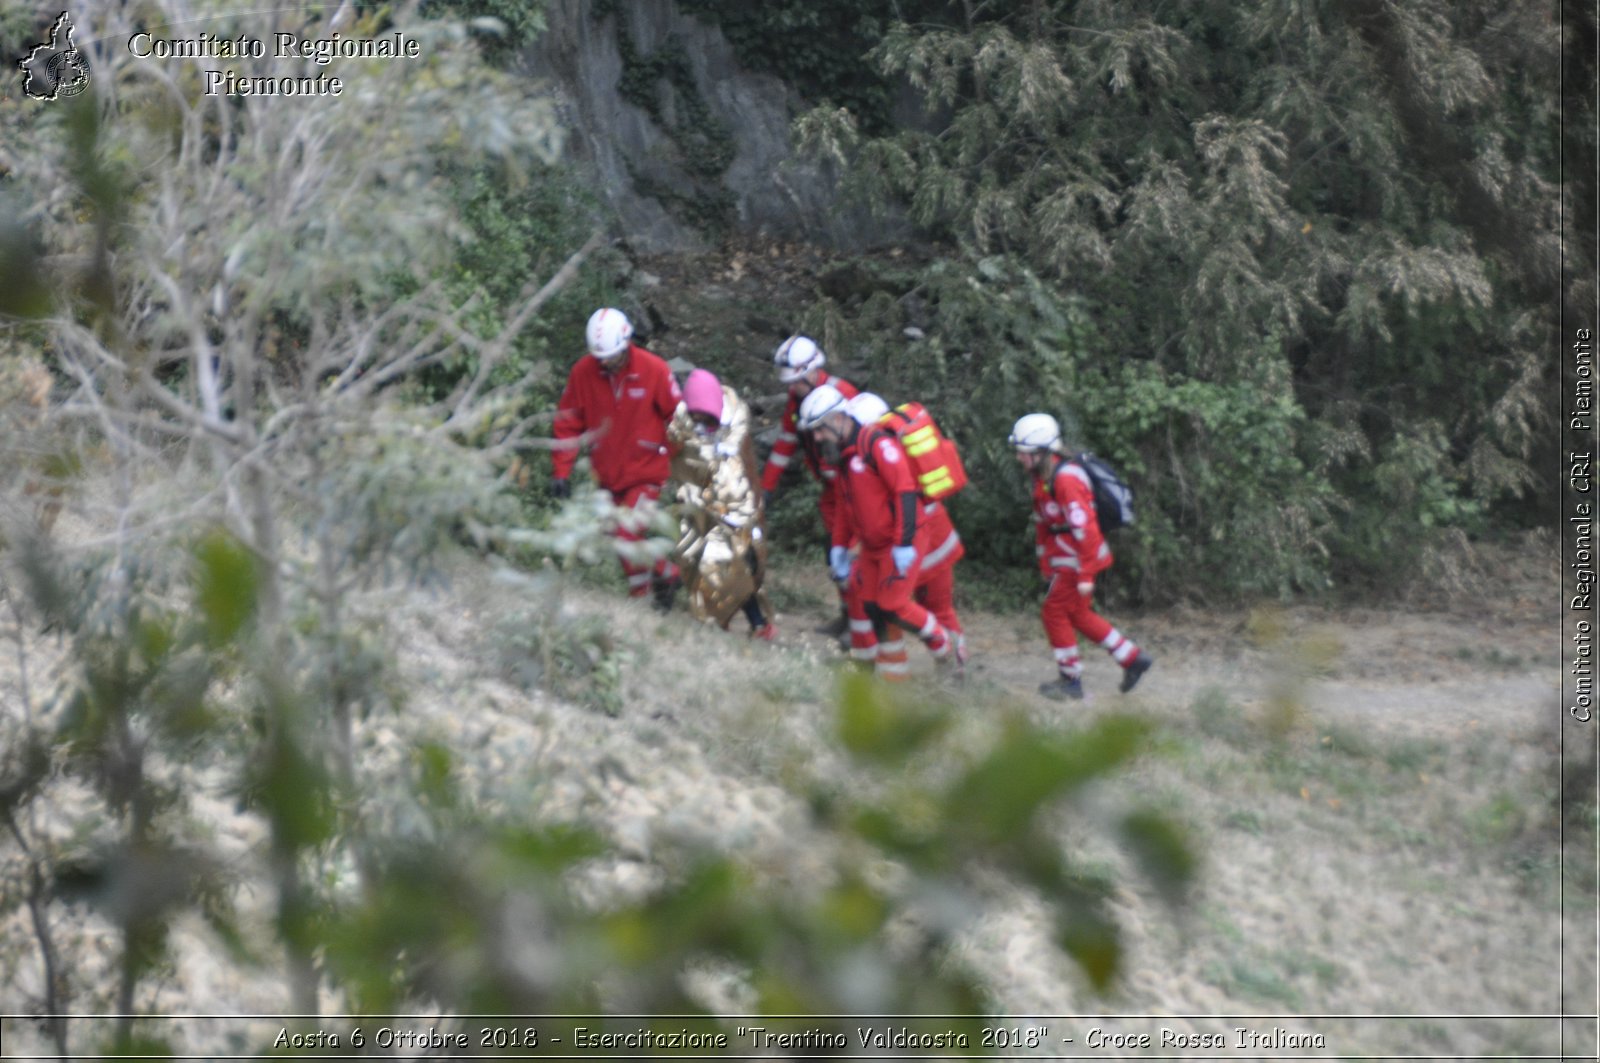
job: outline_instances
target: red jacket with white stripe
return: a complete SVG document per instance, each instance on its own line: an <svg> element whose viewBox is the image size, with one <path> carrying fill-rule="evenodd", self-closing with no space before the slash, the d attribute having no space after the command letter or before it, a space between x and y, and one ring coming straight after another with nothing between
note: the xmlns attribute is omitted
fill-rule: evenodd
<svg viewBox="0 0 1600 1063"><path fill-rule="evenodd" d="M921 578L926 578L954 564L965 556L964 545L946 509L941 502L929 500L919 497L920 510L915 531L915 544L921 564ZM848 502L836 509L830 529L830 545L849 547L856 543L857 537L851 507Z"/></svg>
<svg viewBox="0 0 1600 1063"><path fill-rule="evenodd" d="M864 553L880 553L902 545L916 545L920 556L926 541L919 537L919 514L923 501L908 459L898 438L885 428L861 427L855 442L844 450L840 482L845 504L836 507L831 534L832 545L848 545L857 538Z"/></svg>
<svg viewBox="0 0 1600 1063"><path fill-rule="evenodd" d="M1099 527L1089 477L1080 465L1065 459L1057 459L1046 477L1035 476L1033 492L1036 551L1041 572L1047 579L1065 569L1079 579L1090 579L1111 565L1113 557Z"/></svg>
<svg viewBox="0 0 1600 1063"><path fill-rule="evenodd" d="M586 432L598 433L589 445L594 474L601 487L617 495L641 484L663 485L669 476L670 460L667 427L681 399L679 388L664 360L642 347L630 344L627 367L612 375L604 372L599 360L587 354L573 366L556 412L553 433L557 441L576 440ZM553 474L558 480L569 477L579 453L575 443L553 450Z"/></svg>
<svg viewBox="0 0 1600 1063"><path fill-rule="evenodd" d="M917 501L919 512L915 523L914 541L921 564L922 577L926 577L964 558L964 545L946 509L941 502L927 499L919 494ZM831 545L848 547L854 545L859 535L855 523L853 506L847 499L846 504L838 506L830 530ZM844 481L847 497L849 490L849 457L857 453L853 447L846 451L847 473Z"/></svg>
<svg viewBox="0 0 1600 1063"><path fill-rule="evenodd" d="M946 509L941 502L924 499L921 502L921 514L918 522L917 537L917 548L924 578L964 558L964 546Z"/></svg>
<svg viewBox="0 0 1600 1063"><path fill-rule="evenodd" d="M810 433L801 433L797 428L798 411L801 401L791 394L786 405L779 433L762 474L762 491L767 492L775 490L797 451L801 452L813 475L824 482L824 489L829 489L837 478L837 469L823 461ZM846 380L820 371L821 383L832 384L846 399L853 398L859 390Z"/></svg>

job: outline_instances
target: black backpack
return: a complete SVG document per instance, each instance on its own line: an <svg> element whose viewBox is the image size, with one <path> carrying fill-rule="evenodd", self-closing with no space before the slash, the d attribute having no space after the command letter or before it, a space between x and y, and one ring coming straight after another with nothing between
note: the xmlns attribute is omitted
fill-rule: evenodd
<svg viewBox="0 0 1600 1063"><path fill-rule="evenodd" d="M1134 522L1133 491L1110 465L1092 453L1085 451L1069 459L1082 467L1088 475L1092 488L1098 524L1103 533L1130 525Z"/></svg>

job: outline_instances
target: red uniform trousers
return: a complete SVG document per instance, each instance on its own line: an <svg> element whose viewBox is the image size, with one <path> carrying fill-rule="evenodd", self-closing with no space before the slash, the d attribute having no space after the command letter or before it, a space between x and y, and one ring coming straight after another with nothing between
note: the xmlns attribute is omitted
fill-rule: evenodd
<svg viewBox="0 0 1600 1063"><path fill-rule="evenodd" d="M1077 637L1079 632L1107 650L1118 664L1125 667L1139 652L1137 645L1123 635L1111 624L1092 610L1090 598L1079 593L1077 587L1077 571L1060 570L1052 579L1040 614L1060 673L1071 678L1081 678L1082 666Z"/></svg>
<svg viewBox="0 0 1600 1063"><path fill-rule="evenodd" d="M964 631L954 608L954 564L965 556L964 545L956 532L945 507L937 503L924 503L918 532L921 573L914 595L917 602L930 610L948 633L959 636Z"/></svg>
<svg viewBox="0 0 1600 1063"><path fill-rule="evenodd" d="M864 669L877 660L878 641L872 621L866 610L864 601L855 588L854 569L851 580L840 588L848 620L851 660Z"/></svg>
<svg viewBox="0 0 1600 1063"><path fill-rule="evenodd" d="M954 606L954 564L945 564L924 573L914 593L914 600L929 611L950 635L962 635L963 630Z"/></svg>
<svg viewBox="0 0 1600 1063"><path fill-rule="evenodd" d="M964 546L941 506L924 505L923 515L930 518L918 534L918 539L932 545L931 550L919 558L913 600L930 612L949 635L959 638L964 631L954 606L954 566L964 555ZM877 658L877 638L864 603L852 589L846 596L846 608L849 619L851 658L863 666Z"/></svg>
<svg viewBox="0 0 1600 1063"><path fill-rule="evenodd" d="M914 602L930 612L949 635L960 637L963 632L953 601L954 577L953 564L945 564L923 574L913 596ZM852 588L846 599L846 609L849 619L850 657L863 666L876 660L878 652L878 640L864 603Z"/></svg>
<svg viewBox="0 0 1600 1063"><path fill-rule="evenodd" d="M679 567L667 557L643 564L622 555L621 564L628 583L629 597L644 597L649 590L652 579L670 581L679 577ZM642 484L629 488L620 495L613 495L613 502L620 507L636 509L642 500L658 501L662 488L661 484ZM647 527L632 528L620 522L613 531L614 538L623 543L643 542L646 538Z"/></svg>
<svg viewBox="0 0 1600 1063"><path fill-rule="evenodd" d="M877 674L889 681L902 681L909 676L909 662L902 631L909 632L921 639L936 658L945 656L950 651L950 641L939 621L927 608L915 600L914 592L921 575L920 563L914 563L905 575L898 574L889 550L862 552L852 568L849 605L851 611L852 657L857 660L875 659ZM875 647L869 651L858 642L858 636L872 635ZM857 627L862 621L867 622L865 631Z"/></svg>

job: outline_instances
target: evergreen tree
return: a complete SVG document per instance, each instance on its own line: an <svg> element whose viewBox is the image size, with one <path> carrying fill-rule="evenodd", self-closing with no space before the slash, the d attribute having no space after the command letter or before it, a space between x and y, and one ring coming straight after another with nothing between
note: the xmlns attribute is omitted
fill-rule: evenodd
<svg viewBox="0 0 1600 1063"><path fill-rule="evenodd" d="M819 106L797 124L812 149L848 164L849 182L963 252L962 284L916 278L938 295L919 366L950 374L948 355L971 350L971 361L945 385L974 399L971 432L1003 439L1005 419L1047 401L1080 425L1082 440L1126 463L1144 487L1144 589L1175 591L1202 572L1235 591L1320 585L1329 574L1391 577L1425 559L1436 529L1475 530L1493 503L1549 492L1534 463L1556 372L1552 332L1559 299L1557 25L1549 14L1477 2L1186 4L1022 1L984 5L938 22L894 26L871 53L882 73L904 78L928 103L922 124L871 137L849 110ZM819 314L852 341L864 319L832 307ZM1004 328L968 327L983 315L1007 319Z"/></svg>

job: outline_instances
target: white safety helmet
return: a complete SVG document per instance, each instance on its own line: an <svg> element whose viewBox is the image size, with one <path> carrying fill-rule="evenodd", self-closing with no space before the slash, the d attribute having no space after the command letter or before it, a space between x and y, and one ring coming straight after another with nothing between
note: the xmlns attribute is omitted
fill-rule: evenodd
<svg viewBox="0 0 1600 1063"><path fill-rule="evenodd" d="M586 340L589 353L600 360L608 360L626 352L633 335L633 327L627 317L622 311L612 308L602 308L595 311L588 320L586 331Z"/></svg>
<svg viewBox="0 0 1600 1063"><path fill-rule="evenodd" d="M1055 449L1060 442L1061 436L1058 422L1049 414L1035 413L1022 416L1016 423L1008 440L1008 444L1015 449L1042 451Z"/></svg>
<svg viewBox="0 0 1600 1063"><path fill-rule="evenodd" d="M803 431L812 431L830 414L849 411L848 399L837 388L830 384L823 384L812 390L801 403L798 412L798 427Z"/></svg>
<svg viewBox="0 0 1600 1063"><path fill-rule="evenodd" d="M814 341L804 335L795 335L784 341L775 351L774 362L781 383L792 384L811 371L823 367L826 362L825 354Z"/></svg>
<svg viewBox="0 0 1600 1063"><path fill-rule="evenodd" d="M879 395L869 392L862 392L849 401L848 412L857 423L863 425L874 424L890 411L888 405Z"/></svg>

